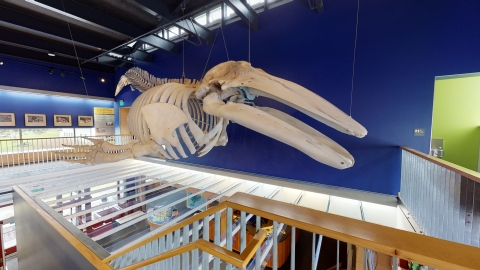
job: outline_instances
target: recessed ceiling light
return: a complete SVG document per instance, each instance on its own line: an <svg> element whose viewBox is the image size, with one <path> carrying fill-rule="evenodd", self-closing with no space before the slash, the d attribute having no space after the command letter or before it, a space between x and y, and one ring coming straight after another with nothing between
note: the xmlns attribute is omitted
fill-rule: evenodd
<svg viewBox="0 0 480 270"><path fill-rule="evenodd" d="M101 82L105 82L105 79L103 78L101 78Z"/></svg>
<svg viewBox="0 0 480 270"><path fill-rule="evenodd" d="M48 56L54 57L56 55L53 53L48 53Z"/></svg>
<svg viewBox="0 0 480 270"><path fill-rule="evenodd" d="M3 61L0 61L0 65L3 65Z"/></svg>
<svg viewBox="0 0 480 270"><path fill-rule="evenodd" d="M51 75L53 74L53 69L49 69L48 73Z"/></svg>

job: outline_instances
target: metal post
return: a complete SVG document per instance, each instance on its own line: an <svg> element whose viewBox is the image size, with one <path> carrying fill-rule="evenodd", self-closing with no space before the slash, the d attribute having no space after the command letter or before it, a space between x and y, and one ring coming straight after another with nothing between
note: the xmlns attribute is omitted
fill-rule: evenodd
<svg viewBox="0 0 480 270"><path fill-rule="evenodd" d="M315 256L316 254L315 247L316 237L316 233L312 233L312 252L311 265L311 269L314 270L316 269L316 260Z"/></svg>
<svg viewBox="0 0 480 270"><path fill-rule="evenodd" d="M208 216L204 218L203 225L203 239L207 241L209 241L209 231L210 227L209 216ZM209 268L209 255L208 253L204 251L202 254L202 269L208 270Z"/></svg>
<svg viewBox="0 0 480 270"><path fill-rule="evenodd" d="M261 268L262 262L260 261L261 259L261 248L260 248L256 250L255 266L255 270L260 270ZM261 217L257 215L256 218L256 232L258 232L261 228Z"/></svg>
<svg viewBox="0 0 480 270"><path fill-rule="evenodd" d="M340 242L341 241L337 240L337 257L336 264L337 262L336 266L336 270L339 270L339 264L340 264L339 260L339 256L340 250L339 251L340 247Z"/></svg>
<svg viewBox="0 0 480 270"><path fill-rule="evenodd" d="M214 223L214 242L217 246L218 245L220 244L220 234L221 228L220 226L221 222L221 217L220 212L216 212L215 214ZM214 270L219 270L220 268L220 259L215 257L214 260Z"/></svg>
<svg viewBox="0 0 480 270"><path fill-rule="evenodd" d="M228 207L227 210L226 225L227 223L226 230L226 244L227 250L233 251L232 250L232 226L233 212L232 208ZM231 264L227 264L226 270L230 270L232 269L232 265Z"/></svg>
<svg viewBox="0 0 480 270"><path fill-rule="evenodd" d="M242 211L241 213L240 222L240 252L243 252L246 247L246 213Z"/></svg>
<svg viewBox="0 0 480 270"><path fill-rule="evenodd" d="M273 261L273 265L272 269L275 270L279 269L278 268L278 222L274 221L273 224Z"/></svg>
<svg viewBox="0 0 480 270"><path fill-rule="evenodd" d="M199 254L198 253L198 249L196 249L192 251L192 268L194 269L198 269L199 267L198 262L198 258ZM196 221L193 223L192 234L192 242L196 241L198 238L199 223L200 222Z"/></svg>
<svg viewBox="0 0 480 270"><path fill-rule="evenodd" d="M296 241L296 228L292 226L291 229L291 263L290 268L291 270L295 270L295 259Z"/></svg>
<svg viewBox="0 0 480 270"><path fill-rule="evenodd" d="M185 225L183 229L183 243L181 244L185 245L189 243L189 235L190 231L189 229L189 225ZM182 269L187 269L189 265L189 252L186 252L180 256L182 256Z"/></svg>

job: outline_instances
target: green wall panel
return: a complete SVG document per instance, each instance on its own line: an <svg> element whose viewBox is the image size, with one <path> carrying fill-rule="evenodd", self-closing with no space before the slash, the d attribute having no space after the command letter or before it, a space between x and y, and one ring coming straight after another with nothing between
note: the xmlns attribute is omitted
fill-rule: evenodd
<svg viewBox="0 0 480 270"><path fill-rule="evenodd" d="M472 170L477 170L479 154L480 138L480 73L474 75L460 76L448 78L438 78L435 82L432 138L440 138L444 140L444 159Z"/></svg>

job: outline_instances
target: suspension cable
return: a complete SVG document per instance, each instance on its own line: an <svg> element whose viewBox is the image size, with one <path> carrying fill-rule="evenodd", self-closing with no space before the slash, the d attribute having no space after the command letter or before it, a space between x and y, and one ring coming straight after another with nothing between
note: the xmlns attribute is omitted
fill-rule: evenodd
<svg viewBox="0 0 480 270"><path fill-rule="evenodd" d="M76 48L75 44L71 30L68 20L68 19L65 15L65 21L66 21L69 32L74 50L78 65L85 91L87 96L89 95L88 92L85 81L85 77L83 76L83 72L80 63ZM61 1L62 3L63 10L66 14L66 10L64 5L64 1L63 0Z"/></svg>
<svg viewBox="0 0 480 270"><path fill-rule="evenodd" d="M356 57L357 40L358 36L358 28L359 14L359 10L360 0L358 0L357 12L356 17L356 31L355 35L354 52L353 56L352 73L352 84L350 98L351 98L350 107L350 117L352 117L353 96L354 84L355 69Z"/></svg>

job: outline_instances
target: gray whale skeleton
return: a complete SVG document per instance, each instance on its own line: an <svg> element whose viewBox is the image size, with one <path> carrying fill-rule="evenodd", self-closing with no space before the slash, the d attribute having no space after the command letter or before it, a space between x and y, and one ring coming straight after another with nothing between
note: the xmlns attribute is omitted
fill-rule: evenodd
<svg viewBox="0 0 480 270"><path fill-rule="evenodd" d="M127 84L143 92L132 104L128 117L128 125L136 140L124 145L113 145L102 140L87 138L94 144L85 146L65 145L76 149L75 153L59 153L65 160L85 164L94 164L119 161L129 158L151 155L164 159L176 159L188 157L182 143L191 154L198 153L200 157L210 152L214 146L225 146L228 141L226 126L232 121L267 136L296 148L317 161L339 169L350 168L354 163L354 158L341 146L313 128L291 116L275 109L266 107L250 106L253 99L258 96L270 98L288 105L341 132L361 138L367 134L367 130L360 124L326 100L298 84L273 76L243 61L229 61L219 64L208 71L202 81L183 79L163 79L157 78L138 68L129 69L120 79L115 95Z"/></svg>

